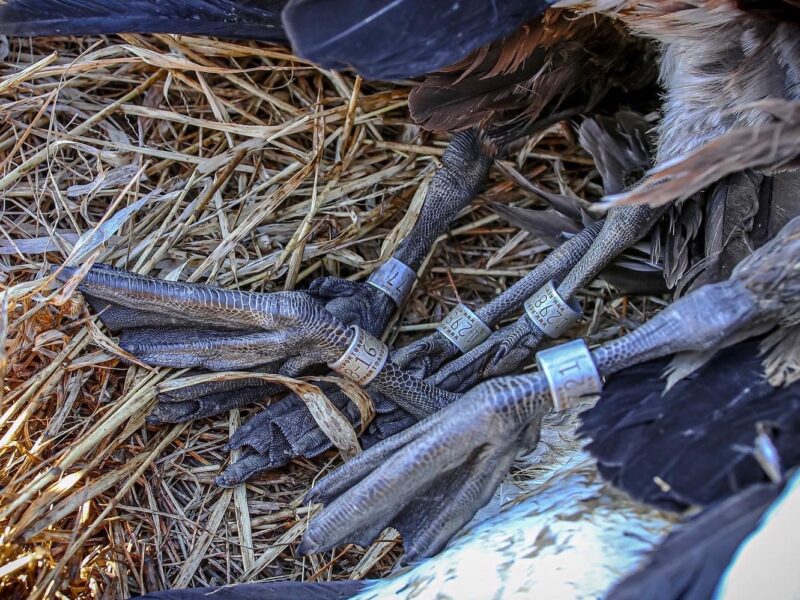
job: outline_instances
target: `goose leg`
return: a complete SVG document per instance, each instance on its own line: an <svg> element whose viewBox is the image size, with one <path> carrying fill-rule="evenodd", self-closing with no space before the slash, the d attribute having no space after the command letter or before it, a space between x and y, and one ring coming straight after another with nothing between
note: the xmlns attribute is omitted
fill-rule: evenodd
<svg viewBox="0 0 800 600"><path fill-rule="evenodd" d="M520 308L526 299L551 280L561 280L591 248L593 243L602 229L603 221L591 225L552 251L542 263L500 295L476 311L478 318L490 328L496 325L499 321ZM416 376L423 379L432 375L448 361L460 354L459 348L440 332L436 332L395 351L392 356L394 362Z"/></svg>
<svg viewBox="0 0 800 600"><path fill-rule="evenodd" d="M541 373L491 379L470 390L457 402L365 452L321 480L309 493L308 501L326 505L310 524L300 549L309 553L324 550L348 539L354 531L369 531L373 523L397 523L405 529L409 560L437 553L456 529L468 522L485 502L489 488L496 485L495 468L509 454L535 443L537 423L552 404L547 382ZM591 356L600 376L608 376L633 365L681 352L705 352L724 347L725 343L764 332L780 323L797 323L797 260L800 255L800 218L795 218L770 242L739 264L728 281L702 286L678 300L636 330L593 351ZM455 481L483 482L474 487L453 485ZM467 470L456 478L453 470Z"/></svg>
<svg viewBox="0 0 800 600"><path fill-rule="evenodd" d="M442 166L435 174L428 190L421 215L412 231L399 247L393 257L413 269L417 269L437 238L446 231L450 222L474 197L483 186L492 158L491 152L484 147L476 131L472 130L455 135L442 159ZM331 446L312 418L305 404L290 395L270 404L254 417L260 426L249 426L232 441L235 447L248 447L250 453L241 467L233 465L221 475L219 482L229 486L239 482L246 472L250 477L261 471L279 467L295 456L313 457ZM380 336L394 311L394 305L387 295L370 285L333 278L324 278L314 282L307 293L325 303L326 310L345 323L358 325L373 335ZM274 386L261 384L265 388L262 397L258 398L258 385L222 394L207 389L202 396L180 401L180 407L173 406L173 398L161 397L155 414L179 415L182 420L212 414L278 393ZM298 365L299 357L289 360L280 369L281 374L295 376L305 373L305 365ZM343 411L350 403L343 393L332 391L328 397ZM372 429L386 435L388 430L397 431L399 420ZM354 412L345 410L345 415L353 422L359 416ZM256 448L270 448L267 453Z"/></svg>
<svg viewBox="0 0 800 600"><path fill-rule="evenodd" d="M621 252L644 236L663 212L643 206L614 208L606 221L591 226L552 252L543 263L504 294L478 312L478 316L488 324L493 324L505 314L519 307L524 300L549 281L564 279L558 290L564 298L570 299L577 290L587 284ZM512 326L494 333L481 345L453 361L437 372L436 368L459 351L454 344L440 334L435 334L393 354L393 361L418 378L430 375L426 381L438 388L454 392L461 392L485 378L512 372L531 359L544 335L528 318L522 318ZM392 434L413 423L413 417L400 410L378 415L367 439L371 444L383 437L383 428ZM263 437L271 429L263 428L249 434L255 438ZM265 460L264 465L273 464Z"/></svg>
<svg viewBox="0 0 800 600"><path fill-rule="evenodd" d="M589 282L624 250L645 236L662 212L644 207L623 207L611 211L607 221L595 223L554 250L539 266L504 293L476 313L483 322L491 326L509 313L519 308L526 299L551 280L564 280L558 291L567 299ZM458 348L442 334L437 332L395 352L392 356L393 361L409 372L444 390L462 392L486 378L512 372L531 360L544 335L526 316L513 325L492 333L484 343L460 356ZM383 419L408 426L413 420L399 410L392 414L377 415L375 425L379 428ZM459 357L443 367L442 363L455 356ZM373 435L369 440L380 439L380 435Z"/></svg>
<svg viewBox="0 0 800 600"><path fill-rule="evenodd" d="M485 147L476 131L472 130L455 135L442 159L442 165L431 182L417 223L395 252L394 258L413 270L418 269L436 239L447 230L449 223L475 196L484 184L493 157ZM149 421L156 423L179 422L207 416L268 399L283 390L278 386L256 379L238 383L232 388L229 382L215 382L185 389L180 396L161 394ZM380 336L396 308L394 301L379 289L364 282L353 282L332 277L324 277L313 282L307 291L308 295L322 303L328 312L346 325L356 325L373 335ZM269 364L258 363L258 370L290 376L305 374L314 364L314 357L302 355ZM285 401L279 400L264 409L268 413L275 409L275 418L283 422L265 428L263 436L272 430L287 431L287 407L277 406ZM123 330L142 319L130 311L124 311L113 319L113 328ZM317 448L301 448L298 455L306 455ZM296 409L306 410L304 405L298 408L291 400L285 400ZM198 337L208 338L204 331L198 331ZM309 431L304 431L301 439L308 438ZM112 322L103 316L103 320L112 326ZM164 361L169 363L169 357L164 355Z"/></svg>
<svg viewBox="0 0 800 600"><path fill-rule="evenodd" d="M495 332L481 345L444 366L429 379L433 384L446 390L457 391L467 389L483 379L513 372L532 360L534 353L545 336L541 329L525 316L510 326ZM644 237L663 213L663 208L653 209L645 205L619 207L611 209L599 233L589 249L578 259L574 261L572 267L558 286L558 293L568 302L579 289L587 285L622 252Z"/></svg>
<svg viewBox="0 0 800 600"><path fill-rule="evenodd" d="M250 447L251 451L262 455L263 470L279 467L293 456L286 449L286 436L282 433L291 429L303 430L295 438L313 440L313 444L300 450L295 456L312 457L332 447L330 441L324 448L321 444L321 434L304 404L295 398L287 398L271 405L250 420L259 423L259 427L245 425L230 439L233 448ZM490 327L509 313L519 308L525 300L547 282L564 276L588 250L602 227L602 223L596 223L551 252L543 263L505 292L477 311L479 318ZM458 354L460 350L441 333L437 332L393 353L392 360L407 372L421 379L427 377L449 358ZM362 443L368 447L412 425L416 420L403 409L389 407L385 410L378 409L375 419L362 439ZM233 465L221 477L227 486L242 482L243 471ZM328 396L340 409L348 403L342 393L333 392ZM246 472L250 473L258 459L247 459ZM288 412L282 405L290 402L294 408ZM275 410L274 419L268 416Z"/></svg>
<svg viewBox="0 0 800 600"><path fill-rule="evenodd" d="M114 269L90 269L78 287L96 307L107 302L115 315L125 311L135 311L140 326L123 332L120 343L124 349L157 365L169 366L234 369L251 367L256 359L268 364L286 357L303 355L317 364L333 363L342 357L356 334L355 329L342 323L318 302L302 292L283 292L268 294L231 291L194 284L169 282L135 275ZM437 389L405 373L388 360L365 389L377 391L419 417L454 400L454 395ZM64 279L76 274L76 268L63 268L59 276ZM199 329L212 337L196 335Z"/></svg>
<svg viewBox="0 0 800 600"><path fill-rule="evenodd" d="M543 414L552 407L548 386L542 374L537 374L490 379L470 390L460 400L396 436L374 446L323 479L311 490L308 501L325 503L324 510L312 519L300 549L305 552L318 552L333 547L357 531L366 530L375 523L400 525L405 534L404 541L408 561L437 553L460 527L468 522L492 494L515 453L530 448L537 438L535 431ZM763 308L755 294L739 281L734 280L701 288L671 305L639 329L594 351L592 356L600 374L606 376L631 365L681 351L697 351L716 347L721 341L758 317Z"/></svg>

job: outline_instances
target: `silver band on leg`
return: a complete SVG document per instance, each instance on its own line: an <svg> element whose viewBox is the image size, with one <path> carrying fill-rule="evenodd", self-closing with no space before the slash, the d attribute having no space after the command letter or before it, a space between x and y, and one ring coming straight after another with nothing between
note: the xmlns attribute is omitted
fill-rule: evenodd
<svg viewBox="0 0 800 600"><path fill-rule="evenodd" d="M415 271L399 260L391 257L390 259L377 268L368 278L367 283L380 290L390 297L397 306L401 306L409 295L416 279L416 275Z"/></svg>
<svg viewBox="0 0 800 600"><path fill-rule="evenodd" d="M586 343L579 339L538 352L536 358L539 369L544 375L549 385L554 408L559 412L571 406L581 397L600 394L603 383Z"/></svg>
<svg viewBox="0 0 800 600"><path fill-rule="evenodd" d="M551 280L526 301L524 305L526 313L533 323L549 337L557 338L581 317L582 311L579 304L574 300L568 303L559 295L553 282Z"/></svg>
<svg viewBox="0 0 800 600"><path fill-rule="evenodd" d="M491 334L491 330L474 312L459 302L437 326L437 330L456 346L462 353L466 353L480 344Z"/></svg>
<svg viewBox="0 0 800 600"><path fill-rule="evenodd" d="M345 353L336 361L328 365L331 369L361 385L368 385L380 372L386 363L389 353L389 349L383 342L369 334L359 327L354 326L355 334Z"/></svg>

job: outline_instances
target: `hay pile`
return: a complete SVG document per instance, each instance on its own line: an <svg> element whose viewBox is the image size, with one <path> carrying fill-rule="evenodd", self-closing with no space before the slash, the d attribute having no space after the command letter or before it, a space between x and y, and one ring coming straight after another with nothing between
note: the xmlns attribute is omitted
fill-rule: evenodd
<svg viewBox="0 0 800 600"><path fill-rule="evenodd" d="M383 575L392 568L401 551L394 536L365 550L350 545L326 556L295 557L308 515L300 500L314 479L341 460L333 452L314 461L298 460L233 491L217 488L211 480L232 457L222 449L227 437L251 412L241 411L174 427L144 426L157 383L181 376L181 372L123 364L119 349L71 289L61 289L49 280L49 266L70 259L86 266L97 261L151 275L263 291L302 287L325 273L362 280L391 251L412 224L422 198L418 190L431 175L447 141L411 126L405 101L409 86L366 84L350 75L319 70L275 47L170 36L127 36L105 39L0 40L0 197L3 206L0 245L2 407L0 411L0 532L0 597L114 598L176 586L198 586L267 579L322 580ZM426 275L387 336L392 344L426 331L459 300L476 304L496 295L542 258L543 243L509 226L479 202L465 212L430 255ZM517 149L508 165L546 188L593 196L598 194L596 175L567 128L557 128ZM609 319L640 310L600 289L584 300L595 332ZM483 198L528 206L535 202L496 168Z"/></svg>

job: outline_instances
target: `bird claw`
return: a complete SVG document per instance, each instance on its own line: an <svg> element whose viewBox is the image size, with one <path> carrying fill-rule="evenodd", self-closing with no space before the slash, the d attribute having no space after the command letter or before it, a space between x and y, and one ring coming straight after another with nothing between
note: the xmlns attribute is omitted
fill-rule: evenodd
<svg viewBox="0 0 800 600"><path fill-rule="evenodd" d="M482 344L440 368L431 378L432 383L440 389L451 391L461 391L471 388L482 380L507 374L517 370L531 361L542 338L542 333L524 317L513 325L494 332Z"/></svg>
<svg viewBox="0 0 800 600"><path fill-rule="evenodd" d="M233 380L207 383L174 390L169 393L158 393L156 406L147 418L147 422L154 425L184 422L207 417L263 401L283 391L281 386L257 380ZM231 386L230 384L241 382L250 383L250 385Z"/></svg>
<svg viewBox="0 0 800 600"><path fill-rule="evenodd" d="M317 483L305 498L310 503L321 502L326 506L311 521L300 548L301 553L316 553L346 542L367 542L387 526L394 526L403 535L407 561L435 554L489 500L518 452L531 442L530 424L521 425L494 407L492 396L479 390L410 428L382 442L359 455Z"/></svg>
<svg viewBox="0 0 800 600"><path fill-rule="evenodd" d="M392 355L392 360L407 372L420 379L425 379L438 370L448 360L459 352L457 347L440 333L437 332L431 335L424 337L396 350Z"/></svg>
<svg viewBox="0 0 800 600"><path fill-rule="evenodd" d="M308 295L324 303L326 310L346 325L357 325L371 334L377 336L381 335L389 319L395 310L395 306L388 296L376 288L364 282L355 282L334 277L322 277L312 282L307 291Z"/></svg>

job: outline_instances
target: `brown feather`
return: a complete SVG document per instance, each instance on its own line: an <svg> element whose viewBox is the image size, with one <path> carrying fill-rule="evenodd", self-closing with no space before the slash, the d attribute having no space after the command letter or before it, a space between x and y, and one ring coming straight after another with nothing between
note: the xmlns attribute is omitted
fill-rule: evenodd
<svg viewBox="0 0 800 600"><path fill-rule="evenodd" d="M410 95L410 109L415 120L427 129L438 131L455 131L478 125L484 126L493 139L509 139L590 109L612 88L635 89L653 80L654 63L643 59L650 52L648 44L627 36L619 24L610 19L599 17L576 18L562 11L550 10L540 19L527 25L505 39L478 50L457 65L429 76Z"/></svg>
<svg viewBox="0 0 800 600"><path fill-rule="evenodd" d="M663 164L650 172L637 187L627 193L608 197L607 200L620 204L635 204L646 203L655 207L680 199L685 199L724 177L740 170L761 168L782 169L797 168L796 160L800 154L800 102L788 102L780 100L769 100L759 103L761 109L776 116L772 122L752 127L742 127L733 129L680 158Z"/></svg>

